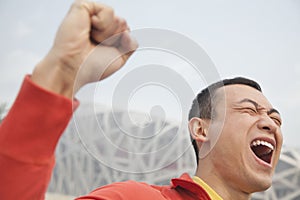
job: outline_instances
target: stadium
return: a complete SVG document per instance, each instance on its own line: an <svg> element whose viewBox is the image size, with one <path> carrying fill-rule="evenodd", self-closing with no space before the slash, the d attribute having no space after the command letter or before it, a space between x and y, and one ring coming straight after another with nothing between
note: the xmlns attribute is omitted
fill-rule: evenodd
<svg viewBox="0 0 300 200"><path fill-rule="evenodd" d="M146 122L141 120L144 115L140 113L131 113L134 119L141 119L134 124L128 121L133 119L129 117L127 112L120 110L112 112L111 109L101 107L101 109L97 109L92 112L76 112L73 119L69 125L60 141L56 154L56 165L48 191L49 200L55 194L65 195L74 197L86 194L96 188L109 183L128 180L130 179L159 185L169 184L170 178L177 177L182 173L187 172L193 176L196 164L193 150L190 143L189 135L185 130L178 126L178 123L162 121L158 118ZM255 200L300 200L300 153L299 149L294 149L283 146L281 157L273 180L272 187L265 192L255 193L251 198ZM88 110L83 105L81 110Z"/></svg>

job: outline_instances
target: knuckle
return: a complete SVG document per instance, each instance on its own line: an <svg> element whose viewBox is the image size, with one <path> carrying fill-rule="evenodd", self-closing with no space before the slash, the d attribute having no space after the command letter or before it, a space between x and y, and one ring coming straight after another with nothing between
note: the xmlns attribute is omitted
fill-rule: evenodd
<svg viewBox="0 0 300 200"><path fill-rule="evenodd" d="M106 6L105 9L108 15L112 17L114 17L115 14L113 8L108 6Z"/></svg>
<svg viewBox="0 0 300 200"><path fill-rule="evenodd" d="M119 21L120 25L125 26L127 26L127 23L125 19L123 18L119 18Z"/></svg>
<svg viewBox="0 0 300 200"><path fill-rule="evenodd" d="M71 9L80 9L85 8L89 9L88 4L87 6L87 2L83 1L81 1L77 0L79 1L74 1L71 5Z"/></svg>

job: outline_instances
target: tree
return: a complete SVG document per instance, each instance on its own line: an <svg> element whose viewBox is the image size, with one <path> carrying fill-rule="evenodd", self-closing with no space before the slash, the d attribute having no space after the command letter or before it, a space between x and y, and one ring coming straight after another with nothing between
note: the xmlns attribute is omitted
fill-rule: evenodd
<svg viewBox="0 0 300 200"><path fill-rule="evenodd" d="M6 113L6 108L7 104L5 103L1 103L0 106L0 124L4 118L4 117Z"/></svg>

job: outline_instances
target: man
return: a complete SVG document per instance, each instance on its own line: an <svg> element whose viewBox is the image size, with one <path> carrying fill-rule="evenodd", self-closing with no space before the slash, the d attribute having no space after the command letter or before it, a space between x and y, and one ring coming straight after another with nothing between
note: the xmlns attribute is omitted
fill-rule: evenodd
<svg viewBox="0 0 300 200"><path fill-rule="evenodd" d="M19 94L12 108L0 127L0 199L43 199L45 194L54 164L54 151L58 140L72 115L72 103L76 109L79 103L72 98L75 93L86 84L101 80L121 68L138 46L128 33L129 29L125 21L115 15L112 9L102 4L85 1L76 1L63 21L57 33L53 46L47 55L36 67L31 76L26 76ZM211 85L200 93L194 101L190 114L189 128L197 156L198 167L194 178L184 173L180 178L172 179L170 186L156 186L130 181L108 185L95 190L88 195L77 199L152 199L249 199L252 192L264 190L271 186L271 178L278 160L282 143L282 137L280 128L281 120L278 111L274 109L261 92L259 86L253 81L241 78L227 80ZM90 59L81 69L80 66L91 52L96 52L97 60Z"/></svg>
<svg viewBox="0 0 300 200"><path fill-rule="evenodd" d="M214 189L223 199L248 199L251 193L264 190L270 187L275 167L278 161L282 144L282 136L280 128L281 124L281 119L278 111L274 109L261 92L260 86L256 83L250 80L242 78L235 78L216 83L201 92L194 101L190 114L189 129L194 140L193 144L197 154L199 148L206 145L211 137L219 134L218 131L222 131L214 147L210 150L209 155L201 159L198 158L201 154L197 156L198 167L196 173L196 177L199 177ZM214 98L210 101L210 97Z"/></svg>

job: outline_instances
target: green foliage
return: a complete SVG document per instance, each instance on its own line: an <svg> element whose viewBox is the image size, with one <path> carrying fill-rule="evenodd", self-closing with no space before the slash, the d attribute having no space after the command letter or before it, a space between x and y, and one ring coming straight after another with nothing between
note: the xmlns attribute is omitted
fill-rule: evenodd
<svg viewBox="0 0 300 200"><path fill-rule="evenodd" d="M7 104L5 103L1 103L0 106L0 124L4 118L5 117Z"/></svg>

